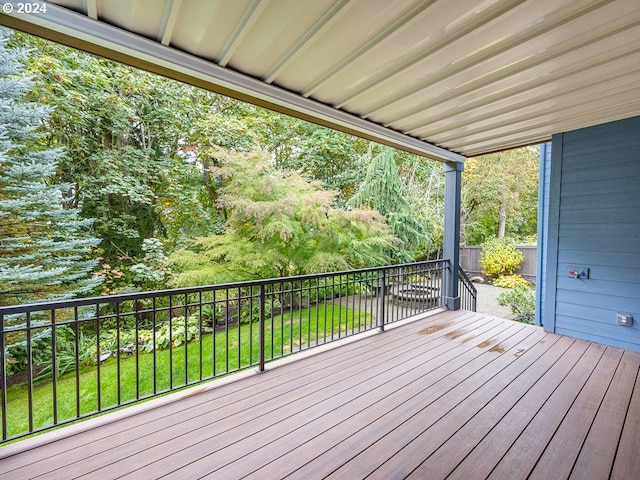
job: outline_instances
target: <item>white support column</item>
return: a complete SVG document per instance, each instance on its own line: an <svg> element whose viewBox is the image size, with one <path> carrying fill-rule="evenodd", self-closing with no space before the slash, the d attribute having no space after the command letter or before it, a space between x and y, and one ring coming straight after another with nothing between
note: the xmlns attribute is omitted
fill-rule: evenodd
<svg viewBox="0 0 640 480"><path fill-rule="evenodd" d="M459 292L459 278L458 269L460 258L460 222L461 200L461 174L465 165L461 162L452 162L444 164L445 178L445 203L444 226L444 258L450 260L450 270L448 275L443 279L444 299L446 307L451 310L456 310L460 309L461 303Z"/></svg>

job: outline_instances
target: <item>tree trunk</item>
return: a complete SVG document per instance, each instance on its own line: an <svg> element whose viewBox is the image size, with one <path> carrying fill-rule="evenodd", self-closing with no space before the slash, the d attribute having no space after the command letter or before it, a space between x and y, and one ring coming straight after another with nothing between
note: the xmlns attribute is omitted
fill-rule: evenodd
<svg viewBox="0 0 640 480"><path fill-rule="evenodd" d="M203 175L204 183L209 195L210 199L215 203L217 201L218 195L214 183L212 179L210 169L216 164L214 159L212 163L208 158L203 158Z"/></svg>
<svg viewBox="0 0 640 480"><path fill-rule="evenodd" d="M502 238L505 236L506 224L506 208L504 204L504 202L501 202L499 209L499 219L498 234L498 238Z"/></svg>

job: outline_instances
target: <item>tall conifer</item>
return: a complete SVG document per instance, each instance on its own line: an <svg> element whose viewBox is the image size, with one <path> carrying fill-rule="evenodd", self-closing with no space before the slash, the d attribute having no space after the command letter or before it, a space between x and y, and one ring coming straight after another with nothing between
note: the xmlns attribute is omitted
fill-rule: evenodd
<svg viewBox="0 0 640 480"><path fill-rule="evenodd" d="M27 52L7 46L10 32L0 28L0 305L24 303L47 299L69 298L90 293L101 283L101 278L91 275L98 262L89 258L90 251L100 240L90 235L89 230L92 220L81 219L76 208L70 208L73 192L70 186L52 182L56 170L57 158L64 153L58 149L47 149L42 146L42 134L38 132L50 111L44 106L25 100L25 95L30 91L31 81L26 77L24 64Z"/></svg>
<svg viewBox="0 0 640 480"><path fill-rule="evenodd" d="M383 216L393 235L400 239L403 243L393 250L392 255L396 261L414 261L412 249L428 240L424 227L412 214L409 203L402 193L402 182L398 174L394 149L386 146L379 147L378 153L373 155L373 146L372 144L362 160L368 165L365 179L353 197L349 200L349 204L356 207L367 206L376 210Z"/></svg>

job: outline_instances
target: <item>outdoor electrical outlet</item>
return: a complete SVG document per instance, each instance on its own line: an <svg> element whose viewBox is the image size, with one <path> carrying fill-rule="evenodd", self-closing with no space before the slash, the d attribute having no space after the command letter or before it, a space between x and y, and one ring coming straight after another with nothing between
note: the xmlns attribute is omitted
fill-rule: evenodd
<svg viewBox="0 0 640 480"><path fill-rule="evenodd" d="M633 317L631 314L618 312L616 316L616 321L618 325L625 326L632 326L633 324Z"/></svg>
<svg viewBox="0 0 640 480"><path fill-rule="evenodd" d="M581 279L588 279L589 277L589 268L583 267L571 267L568 271L568 275L570 278Z"/></svg>

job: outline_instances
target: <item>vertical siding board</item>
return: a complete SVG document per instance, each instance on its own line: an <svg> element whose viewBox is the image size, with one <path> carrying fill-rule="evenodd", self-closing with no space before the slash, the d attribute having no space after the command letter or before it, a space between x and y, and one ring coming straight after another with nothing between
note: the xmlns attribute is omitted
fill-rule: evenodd
<svg viewBox="0 0 640 480"><path fill-rule="evenodd" d="M548 206L548 236L546 258L540 261L547 266L546 284L543 291L545 296L539 307L546 330L640 351L640 116L628 119L553 136L551 172ZM590 280L569 279L566 272L572 267L590 267ZM615 324L616 311L624 311L634 315L634 327L622 327Z"/></svg>
<svg viewBox="0 0 640 480"><path fill-rule="evenodd" d="M556 288L558 271L558 250L561 186L564 133L552 136L551 159L549 166L548 204L547 215L547 234L545 246L546 254L546 272L544 290L544 308L541 312L541 321L546 331L555 333Z"/></svg>
<svg viewBox="0 0 640 480"><path fill-rule="evenodd" d="M536 276L536 300L535 323L542 326L542 312L544 308L547 264L546 259L546 248L548 227L549 192L551 152L551 143L546 143L541 145L540 152L539 177L538 208L537 243Z"/></svg>

